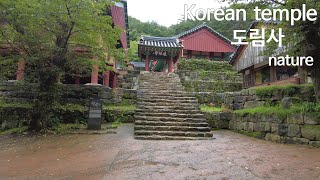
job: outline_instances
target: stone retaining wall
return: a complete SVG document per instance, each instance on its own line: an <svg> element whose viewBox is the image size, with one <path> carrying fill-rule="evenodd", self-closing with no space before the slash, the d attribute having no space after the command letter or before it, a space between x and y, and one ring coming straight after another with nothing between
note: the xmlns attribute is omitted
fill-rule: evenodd
<svg viewBox="0 0 320 180"><path fill-rule="evenodd" d="M186 91L191 92L201 92L220 93L228 91L237 91L241 89L242 87L242 83L241 76L235 72L231 72L227 71L228 72L214 71L184 71L180 70L176 72L179 76L183 85L184 85Z"/></svg>
<svg viewBox="0 0 320 180"><path fill-rule="evenodd" d="M281 143L296 144L310 145L320 147L320 120L315 117L310 116L306 115L296 114L290 114L287 118L283 120L275 115L270 116L264 115L256 115L243 117L235 113L229 123L229 129L239 131L257 132L261 132L265 140Z"/></svg>

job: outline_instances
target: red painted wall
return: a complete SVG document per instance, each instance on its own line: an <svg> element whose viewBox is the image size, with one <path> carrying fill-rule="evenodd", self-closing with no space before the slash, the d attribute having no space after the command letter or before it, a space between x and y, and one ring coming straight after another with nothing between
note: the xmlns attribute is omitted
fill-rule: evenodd
<svg viewBox="0 0 320 180"><path fill-rule="evenodd" d="M183 41L184 50L200 51L205 52L235 52L236 50L233 46L224 41L220 38L209 31L205 29L202 29L198 31L181 38Z"/></svg>
<svg viewBox="0 0 320 180"><path fill-rule="evenodd" d="M123 29L124 30L126 29L125 18L125 12L124 8L116 6L112 6L111 8L111 12L112 16L115 26L117 26ZM127 32L123 31L120 37L120 40L124 49L127 49L127 42L126 33Z"/></svg>

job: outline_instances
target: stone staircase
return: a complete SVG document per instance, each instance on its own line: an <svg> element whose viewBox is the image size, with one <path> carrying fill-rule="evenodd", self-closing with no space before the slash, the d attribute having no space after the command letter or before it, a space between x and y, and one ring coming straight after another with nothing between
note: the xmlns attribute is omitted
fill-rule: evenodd
<svg viewBox="0 0 320 180"><path fill-rule="evenodd" d="M199 108L199 105L195 97L190 94L186 93L177 74L159 73L152 72L150 73L144 73L140 75L140 80L139 84L137 108L135 115L135 139L166 140L187 140L208 139L212 138L212 133L210 133L211 128L209 126Z"/></svg>

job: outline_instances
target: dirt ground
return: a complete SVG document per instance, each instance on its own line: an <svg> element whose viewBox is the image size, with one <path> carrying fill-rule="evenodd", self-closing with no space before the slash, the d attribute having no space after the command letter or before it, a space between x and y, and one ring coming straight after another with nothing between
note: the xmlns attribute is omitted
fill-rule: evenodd
<svg viewBox="0 0 320 180"><path fill-rule="evenodd" d="M90 135L73 135L38 137L24 137L0 136L0 179L104 179L109 180L120 179L184 179L188 180L199 179L282 179L313 180L320 179L320 149L301 146L276 144L271 142L255 139L227 131L214 131L214 140L194 141L142 141L133 139L133 125L124 125L119 127L116 134Z"/></svg>

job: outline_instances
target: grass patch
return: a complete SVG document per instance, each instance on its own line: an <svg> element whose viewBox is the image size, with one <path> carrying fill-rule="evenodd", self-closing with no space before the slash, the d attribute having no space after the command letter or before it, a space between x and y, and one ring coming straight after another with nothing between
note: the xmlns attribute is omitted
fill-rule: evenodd
<svg viewBox="0 0 320 180"><path fill-rule="evenodd" d="M200 108L202 112L210 112L208 113L213 112L221 112L222 110L222 108L220 107L216 107L205 105L201 105Z"/></svg>
<svg viewBox="0 0 320 180"><path fill-rule="evenodd" d="M119 127L118 126L122 125L123 124L119 121L116 121L111 124L111 128L115 129Z"/></svg>
<svg viewBox="0 0 320 180"><path fill-rule="evenodd" d="M268 115L275 115L279 117L280 119L284 119L286 118L288 114L302 114L306 115L306 114L314 116L320 118L320 103L316 103L304 102L305 103L295 104L290 107L291 108L286 109L284 108L280 105L273 106L269 106L267 105L249 109L245 109L239 110L234 111L234 113L238 115L243 117L246 116L252 116L257 114Z"/></svg>
<svg viewBox="0 0 320 180"><path fill-rule="evenodd" d="M21 127L9 129L2 131L0 131L0 135L6 135L17 134L21 134L29 129L27 128L29 127L23 126L25 127Z"/></svg>
<svg viewBox="0 0 320 180"><path fill-rule="evenodd" d="M75 129L78 129L85 128L85 125L81 124L58 124L57 126L53 127L53 129L52 130L57 133L59 134L63 134Z"/></svg>
<svg viewBox="0 0 320 180"><path fill-rule="evenodd" d="M109 110L114 111L114 110L119 111L134 111L136 110L136 106L134 105L110 105L106 106L103 106L104 111L105 110Z"/></svg>
<svg viewBox="0 0 320 180"><path fill-rule="evenodd" d="M21 108L26 108L30 109L34 106L33 105L32 103L10 103L3 101L5 100L0 100L0 108L16 108L14 107Z"/></svg>
<svg viewBox="0 0 320 180"><path fill-rule="evenodd" d="M311 94L311 96L314 95L314 91L313 84L307 84L299 85L289 84L287 85L277 85L260 87L253 88L257 90L256 91L257 96L264 98L269 98L273 96L278 96L285 97L283 96L292 97L299 97L303 94Z"/></svg>

